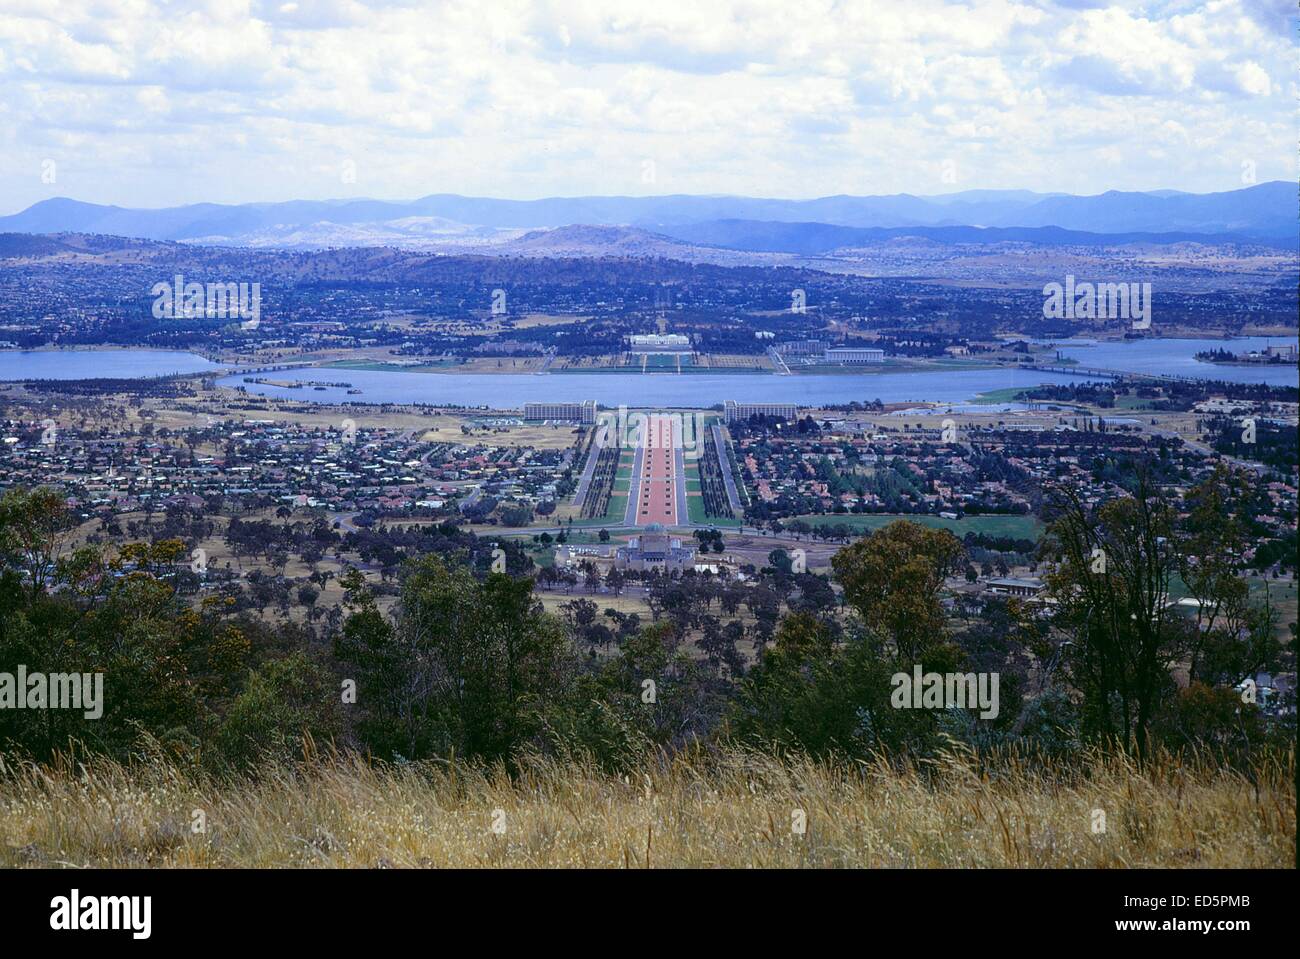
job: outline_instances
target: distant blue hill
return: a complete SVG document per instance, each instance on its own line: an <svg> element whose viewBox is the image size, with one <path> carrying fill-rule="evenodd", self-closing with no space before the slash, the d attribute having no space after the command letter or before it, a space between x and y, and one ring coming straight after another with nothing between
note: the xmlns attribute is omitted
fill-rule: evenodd
<svg viewBox="0 0 1300 959"><path fill-rule="evenodd" d="M725 196L581 197L519 201L437 194L404 203L365 199L224 205L207 203L152 210L100 205L64 198L44 200L17 214L0 218L0 232L103 234L166 241L213 239L235 244L262 231L287 231L321 224L362 225L417 218L435 218L473 227L538 229L572 225L631 226L664 233L717 221L750 221L859 228L942 227L1046 227L1105 234L1157 233L1224 234L1296 243L1296 186L1278 181L1222 193L1194 194L1165 191L1077 196L1019 191L975 190L939 196L831 196L806 201Z"/></svg>
<svg viewBox="0 0 1300 959"><path fill-rule="evenodd" d="M1165 245L1184 242L1215 244L1236 243L1282 248L1295 247L1294 241L1279 237L1181 232L1139 232L1105 233L1065 229L1058 227L1014 227L932 226L855 228L819 223L788 223L742 220L714 220L695 224L661 227L659 233L694 245L751 252L782 252L813 256L826 254L840 248L862 246L900 238L922 238L946 244L1020 242L1046 246L1088 246L1145 243Z"/></svg>

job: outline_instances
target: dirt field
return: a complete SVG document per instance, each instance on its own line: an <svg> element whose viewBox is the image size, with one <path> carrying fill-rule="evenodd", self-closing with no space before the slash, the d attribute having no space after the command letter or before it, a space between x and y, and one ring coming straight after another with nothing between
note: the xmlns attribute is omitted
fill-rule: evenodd
<svg viewBox="0 0 1300 959"><path fill-rule="evenodd" d="M69 409L60 414L60 422L84 428L104 427L119 432L125 424L138 429L147 423L158 429L178 430L207 427L218 421L271 420L280 423L338 429L344 418L354 420L358 429L408 430L426 442L481 443L504 446L531 446L541 449L565 449L576 441L575 427L567 425L517 424L502 425L498 422L512 418L508 412L493 416L452 411L424 412L417 408L389 407L337 407L300 401L253 397L225 388L200 389L194 398L133 398L123 394L108 394L94 399L104 412L99 416ZM29 404L33 410L47 409L52 400L46 396L28 393L13 384L0 387L0 396ZM462 433L463 425L471 428L471 434Z"/></svg>

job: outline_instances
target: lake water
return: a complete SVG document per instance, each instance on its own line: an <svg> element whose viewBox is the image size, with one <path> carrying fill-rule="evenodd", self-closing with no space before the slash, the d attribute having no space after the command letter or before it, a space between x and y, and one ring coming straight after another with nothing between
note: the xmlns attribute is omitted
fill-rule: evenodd
<svg viewBox="0 0 1300 959"><path fill-rule="evenodd" d="M593 399L603 406L702 408L731 399L741 402L786 402L806 406L857 400L960 402L992 389L1076 380L1068 375L1011 370L964 370L934 373L792 375L756 374L451 374L342 370L299 369L258 375L279 381L347 382L362 395L348 395L346 388L285 388L244 382L243 375L220 379L221 386L241 386L260 395L319 402L417 403L516 408L525 402L549 402Z"/></svg>
<svg viewBox="0 0 1300 959"><path fill-rule="evenodd" d="M321 403L416 403L514 409L526 402L596 399L603 406L707 407L731 399L743 402L789 402L804 406L857 401L962 403L990 390L1083 380L1078 376L1011 369L827 375L578 373L518 374L427 373L302 368L257 374L281 382L346 382L362 393L350 396L344 387L292 389L244 382L244 375L225 376L217 382L261 395ZM1063 355L1090 366L1139 372L1168 373L1241 382L1297 385L1297 366L1224 366L1195 361L1197 351L1223 347L1239 352L1287 342L1283 339L1254 337L1234 340L1187 339L1120 342L1063 341L1057 345ZM0 381L39 378L142 377L223 369L204 358L183 352L148 350L0 351Z"/></svg>
<svg viewBox="0 0 1300 959"><path fill-rule="evenodd" d="M1194 358L1197 352L1222 349L1237 353L1263 350L1267 346L1295 345L1296 340L1279 337L1244 337L1232 340L1210 339L1154 339L1125 342L1099 342L1084 340L1070 340L1057 342L1062 355L1076 360L1083 365L1134 372L1157 373L1248 383L1264 383L1274 385L1296 385L1298 380L1297 365L1260 365L1238 366L1205 363Z"/></svg>
<svg viewBox="0 0 1300 959"><path fill-rule="evenodd" d="M143 349L93 350L74 350L0 351L0 381L27 379L139 378L221 369L220 365L188 352Z"/></svg>

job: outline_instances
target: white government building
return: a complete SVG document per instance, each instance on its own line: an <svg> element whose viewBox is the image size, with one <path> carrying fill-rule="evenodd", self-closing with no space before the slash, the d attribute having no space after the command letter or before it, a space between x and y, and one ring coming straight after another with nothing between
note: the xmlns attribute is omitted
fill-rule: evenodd
<svg viewBox="0 0 1300 959"><path fill-rule="evenodd" d="M884 362L885 355L883 349L873 348L829 348L824 351L824 363L829 364L843 365L850 364L875 364Z"/></svg>
<svg viewBox="0 0 1300 959"><path fill-rule="evenodd" d="M637 334L626 337L631 353L692 353L690 338L683 334Z"/></svg>

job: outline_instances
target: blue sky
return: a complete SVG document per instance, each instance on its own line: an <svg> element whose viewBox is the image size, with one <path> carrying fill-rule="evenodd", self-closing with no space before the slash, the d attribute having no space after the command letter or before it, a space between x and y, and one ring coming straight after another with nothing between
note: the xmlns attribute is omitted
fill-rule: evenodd
<svg viewBox="0 0 1300 959"><path fill-rule="evenodd" d="M1246 182L1296 178L1297 25L1289 0L1101 4L1039 0L975 0L964 5L927 0L563 2L384 0L208 0L3 0L0 4L0 214L54 195L131 206L362 196L406 199L437 192L526 198L550 195L716 193L793 197L1006 188L1095 193L1111 189L1231 190Z"/></svg>

